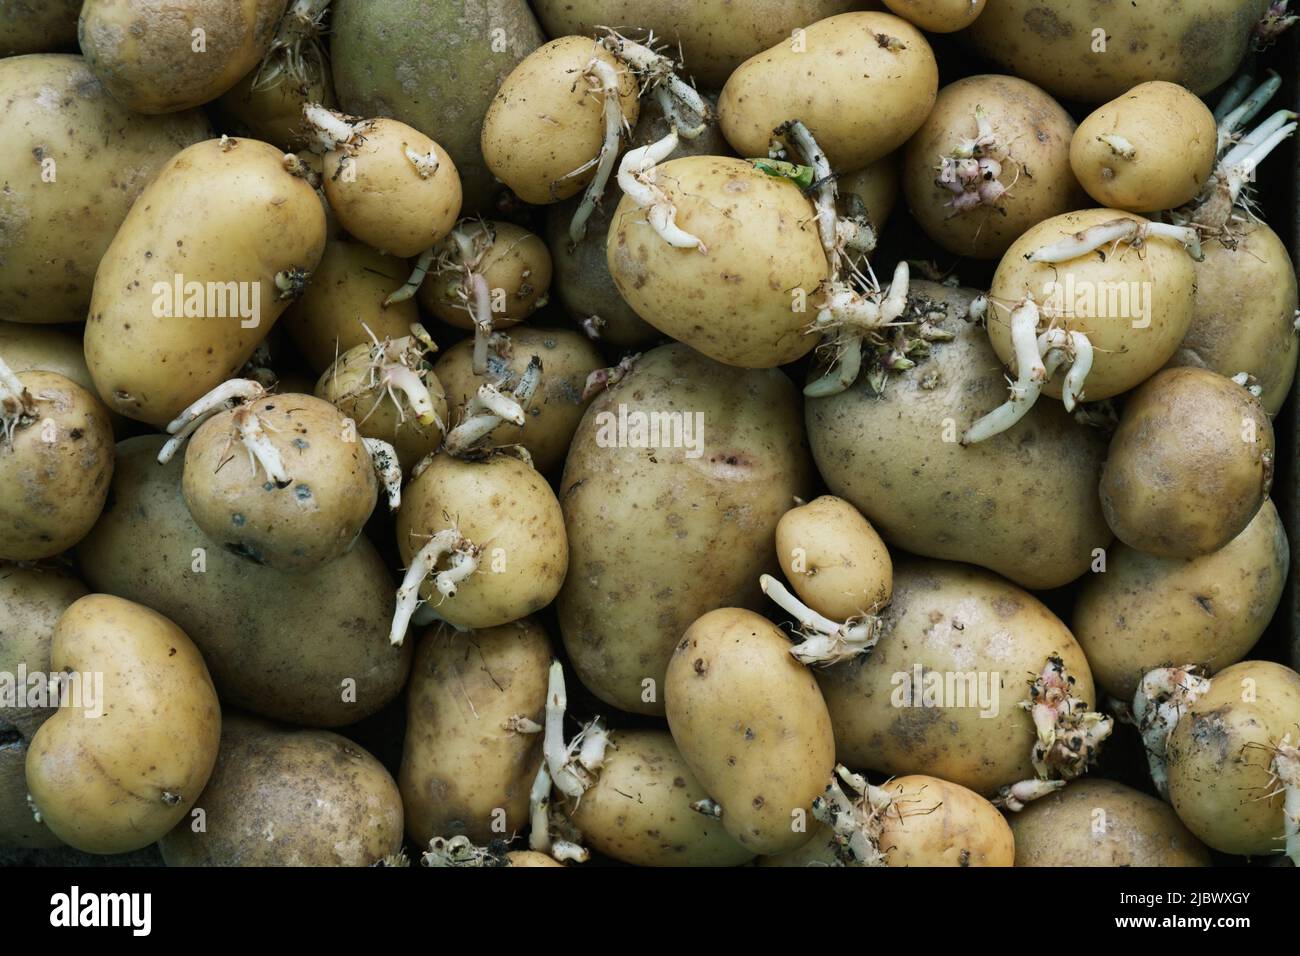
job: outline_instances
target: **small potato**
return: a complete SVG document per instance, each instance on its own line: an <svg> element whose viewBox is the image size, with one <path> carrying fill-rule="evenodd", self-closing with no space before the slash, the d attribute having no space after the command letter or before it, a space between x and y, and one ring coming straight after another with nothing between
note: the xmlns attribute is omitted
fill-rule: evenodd
<svg viewBox="0 0 1300 956"><path fill-rule="evenodd" d="M516 867L561 867L565 865L558 862L548 855L534 851L512 851L506 854L507 866Z"/></svg>
<svg viewBox="0 0 1300 956"><path fill-rule="evenodd" d="M790 643L781 631L752 611L724 607L703 615L688 628L669 661L665 684L666 714L674 741L706 793L722 807L722 828L744 848L766 856L792 850L810 839L802 824L811 818L811 803L827 787L835 760L835 745L828 710L810 670L797 663L789 653Z"/></svg>
<svg viewBox="0 0 1300 956"><path fill-rule="evenodd" d="M1259 402L1244 387L1205 369L1182 368L1163 370L1130 397L1113 436L1100 485L1100 498L1107 522L1122 542L1147 554L1170 558L1191 558L1217 551L1241 534L1267 498L1272 482L1275 455L1273 427Z"/></svg>
<svg viewBox="0 0 1300 956"><path fill-rule="evenodd" d="M103 854L130 852L156 841L187 816L210 776L218 751L221 723L218 700L202 656L184 632L170 620L144 606L109 595L91 594L76 601L60 616L51 644L51 668L83 676L82 694L47 720L32 739L25 766L32 799L45 824L63 841L85 852ZM95 674L103 675L93 702L85 688L99 684Z"/></svg>
<svg viewBox="0 0 1300 956"><path fill-rule="evenodd" d="M487 376L475 376L472 367L473 340L463 340L441 354L433 370L447 391L450 420L453 425L463 420L465 406L481 385L511 377L517 382L534 355L542 361L542 381L526 410L527 422L522 428L506 422L494 429L484 441L491 447L520 443L531 453L536 469L546 475L562 464L587 405L582 396L588 375L605 366L605 361L585 337L573 331L516 326L509 331L510 355L504 359L494 352L489 353Z"/></svg>
<svg viewBox="0 0 1300 956"><path fill-rule="evenodd" d="M1102 206L1142 213L1177 208L1200 194L1213 169L1217 151L1217 125L1213 114L1199 98L1179 85L1160 80L1139 84L1120 97L1101 106L1081 122L1070 144L1070 165L1083 188Z"/></svg>
<svg viewBox="0 0 1300 956"><path fill-rule="evenodd" d="M776 527L777 556L783 571L802 601L826 617L840 621L866 613L874 613L888 603L892 592L892 563L885 545L869 522L849 503L837 497L826 495L785 513Z"/></svg>
<svg viewBox="0 0 1300 956"><path fill-rule="evenodd" d="M270 47L288 0L86 0L81 12L78 38L88 64L112 95L134 112L149 114L168 113L199 106L218 97L258 65Z"/></svg>
<svg viewBox="0 0 1300 956"><path fill-rule="evenodd" d="M369 866L401 849L403 809L398 788L386 769L370 754L350 740L328 731L291 729L258 719L226 715L221 726L220 749L210 779L194 806L204 812L205 829L196 832L187 817L158 842L167 866L243 866Z"/></svg>
<svg viewBox="0 0 1300 956"><path fill-rule="evenodd" d="M807 126L834 168L853 171L867 166L904 144L921 125L935 102L939 76L934 56L923 34L906 21L886 12L849 12L821 20L799 31L798 43L788 37L739 66L727 81L718 99L719 126L737 154L747 157L766 157L774 128L797 118Z"/></svg>
<svg viewBox="0 0 1300 956"><path fill-rule="evenodd" d="M1210 854L1165 802L1118 782L1088 776L1070 783L1063 789L1030 803L1024 810L1010 815L1010 825L1015 841L1015 866L1028 867L1202 867L1211 865Z"/></svg>
<svg viewBox="0 0 1300 956"><path fill-rule="evenodd" d="M985 0L884 0L885 6L894 13L926 31L936 33L949 33L964 29L972 24L984 9Z"/></svg>
<svg viewBox="0 0 1300 956"><path fill-rule="evenodd" d="M410 840L423 848L435 837L465 836L479 845L522 830L529 823L529 791L542 759L542 734L520 733L509 724L515 716L542 723L552 654L547 632L531 618L504 625L465 633L441 626L422 634L415 655L407 701L407 724L399 780Z"/></svg>
<svg viewBox="0 0 1300 956"><path fill-rule="evenodd" d="M529 55L505 78L482 119L481 148L489 170L527 203L549 204L579 193L595 176L594 160L600 152L604 138L603 95L596 93L586 71L593 60L602 62L617 75L619 105L626 123L635 126L639 113L637 80L623 64L590 37L564 36L551 41Z"/></svg>
<svg viewBox="0 0 1300 956"><path fill-rule="evenodd" d="M351 140L340 142L325 154L322 180L324 193L340 224L353 236L380 251L396 256L411 257L429 250L453 228L461 209L462 195L458 171L447 152L431 138L401 122L383 117L362 121L351 128Z"/></svg>
<svg viewBox="0 0 1300 956"><path fill-rule="evenodd" d="M0 487L6 491L0 501L0 559L31 560L52 557L72 547L91 529L105 504L114 467L113 431L107 412L96 396L59 374L34 369L0 381Z"/></svg>
<svg viewBox="0 0 1300 956"><path fill-rule="evenodd" d="M1105 572L1085 578L1073 609L1072 628L1100 685L1120 700L1131 701L1144 674L1158 667L1200 664L1215 672L1244 658L1263 634L1278 607L1287 578L1289 555L1287 537L1275 506L1267 499L1244 530L1219 550L1192 559L1155 557L1120 544L1109 551Z"/></svg>
<svg viewBox="0 0 1300 956"><path fill-rule="evenodd" d="M546 302L552 270L550 253L541 238L514 224L503 222L474 221L462 223L442 245L448 254L423 282L417 295L420 304L447 324L464 329L474 329L475 283L486 283L493 329L506 329L522 321Z"/></svg>
<svg viewBox="0 0 1300 956"><path fill-rule="evenodd" d="M692 803L709 797L689 768L669 733L661 730L621 730L610 733L611 749L607 752L595 785L584 793L570 817L581 832L588 847L622 862L639 866L737 866L751 859L754 853L733 840L719 824L690 808Z"/></svg>
<svg viewBox="0 0 1300 956"><path fill-rule="evenodd" d="M890 779L882 788L892 796L891 812L886 815L879 840L889 866L976 866L1009 867L1015 863L1015 848L1011 830L1002 814L984 798L962 786L926 775L908 775Z"/></svg>

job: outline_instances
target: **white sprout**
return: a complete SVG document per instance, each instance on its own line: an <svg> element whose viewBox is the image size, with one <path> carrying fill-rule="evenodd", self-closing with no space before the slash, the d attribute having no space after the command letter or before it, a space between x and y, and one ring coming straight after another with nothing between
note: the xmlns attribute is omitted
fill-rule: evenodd
<svg viewBox="0 0 1300 956"><path fill-rule="evenodd" d="M480 549L453 527L436 532L413 558L397 591L396 606L390 632L390 644L400 646L404 641L412 616L420 602L420 591L425 579L434 572L440 560L449 554L448 568L435 575L434 588L445 598L454 597L458 585L476 570Z"/></svg>
<svg viewBox="0 0 1300 956"><path fill-rule="evenodd" d="M1168 800L1168 774L1166 764L1167 741L1190 706L1210 689L1211 682L1203 676L1203 669L1193 664L1179 667L1167 667L1155 669L1145 674L1139 684L1132 703L1132 714L1143 740L1153 784L1161 797Z"/></svg>
<svg viewBox="0 0 1300 956"><path fill-rule="evenodd" d="M813 816L832 830L834 852L839 864L847 866L886 866L886 856L879 844L886 816L894 805L893 797L888 791L870 784L863 776L852 772L838 763L825 791L813 800L812 807ZM855 797L849 797L840 786L841 780L855 792Z"/></svg>
<svg viewBox="0 0 1300 956"><path fill-rule="evenodd" d="M675 222L676 208L667 195L656 183L656 166L671 154L677 146L678 135L675 129L661 140L625 153L618 169L618 184L628 198L638 207L646 210L647 221L653 230L670 245L677 248L694 248L703 253L707 253L707 248L703 241L681 229Z"/></svg>
<svg viewBox="0 0 1300 956"><path fill-rule="evenodd" d="M790 648L791 655L803 665L839 663L870 651L879 640L882 623L879 618L867 614L841 622L830 620L804 604L779 581L771 576L765 574L760 577L760 586L766 595L796 620L803 640Z"/></svg>
<svg viewBox="0 0 1300 956"><path fill-rule="evenodd" d="M526 421L526 411L540 382L542 371L542 364L538 356L533 356L520 378L508 395L497 386L490 383L481 385L475 395L467 402L462 420L447 436L445 449L448 454L460 456L479 450L479 446L498 426L507 423L523 427Z"/></svg>
<svg viewBox="0 0 1300 956"><path fill-rule="evenodd" d="M377 477L384 487L390 510L395 511L400 507L401 501L402 471L396 451L390 443L379 439L363 437L362 442L370 456L371 462Z"/></svg>

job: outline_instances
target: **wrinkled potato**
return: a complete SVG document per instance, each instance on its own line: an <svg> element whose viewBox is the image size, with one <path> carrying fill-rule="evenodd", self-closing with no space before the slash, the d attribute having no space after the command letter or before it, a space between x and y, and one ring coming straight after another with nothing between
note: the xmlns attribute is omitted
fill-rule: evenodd
<svg viewBox="0 0 1300 956"><path fill-rule="evenodd" d="M84 676L80 701L75 695L40 727L30 744L25 769L32 799L43 821L61 840L85 852L103 854L130 852L156 841L188 814L209 778L217 755L221 726L220 707L208 671L196 646L175 623L147 607L105 594L91 594L76 601L60 617L51 642L51 668ZM87 675L102 674L102 686L89 696L85 688L100 683ZM133 799L122 800L123 790Z"/></svg>
<svg viewBox="0 0 1300 956"><path fill-rule="evenodd" d="M953 254L978 258L997 258L1028 228L1046 219L1085 205L1086 199L1070 167L1070 143L1076 127L1072 118L1052 97L1034 85L1012 76L978 75L957 80L939 91L933 110L905 148L903 183L908 206L927 235Z"/></svg>
<svg viewBox="0 0 1300 956"><path fill-rule="evenodd" d="M1096 110L1081 122L1070 144L1070 164L1081 185L1100 206L1142 213L1177 208L1200 194L1214 167L1217 150L1217 124L1211 111L1198 97L1173 82L1155 81L1140 84Z"/></svg>
<svg viewBox="0 0 1300 956"><path fill-rule="evenodd" d="M575 434L559 488L571 553L570 573L556 605L567 654L583 684L599 698L627 712L661 714L664 671L676 642L694 619L721 604L759 607L759 574L775 565L772 555L775 528L794 496L807 494L810 478L792 382L778 371L740 371L718 365L685 346L673 343L642 355L623 380L593 400ZM646 432L653 413L661 416L658 441ZM620 438L619 415L629 425Z"/></svg>
<svg viewBox="0 0 1300 956"><path fill-rule="evenodd" d="M1288 250L1274 231L1260 220L1235 225L1231 246L1217 239L1203 243L1204 261L1194 264L1196 286L1191 323L1180 347L1168 364L1208 368L1230 378L1245 372L1267 413L1276 415L1290 391L1300 351L1296 346L1297 281Z"/></svg>
<svg viewBox="0 0 1300 956"><path fill-rule="evenodd" d="M350 740L328 731L291 729L248 717L225 715L221 729L220 749L210 779L194 806L205 813L204 828L199 832L185 818L158 842L167 866L369 866L401 849L403 808L398 788L386 769L370 754Z"/></svg>
<svg viewBox="0 0 1300 956"><path fill-rule="evenodd" d="M542 735L517 732L508 722L516 716L542 723L552 654L547 633L533 618L466 633L440 626L421 635L415 654L407 700L407 726L399 778L408 836L421 847L435 837L466 836L477 845L508 838L529 823L529 791L542 759Z"/></svg>
<svg viewBox="0 0 1300 956"><path fill-rule="evenodd" d="M168 113L199 106L220 96L258 65L269 49L288 0L86 0L81 10L78 38L89 67L114 97L134 112L149 114Z"/></svg>
<svg viewBox="0 0 1300 956"><path fill-rule="evenodd" d="M130 211L99 265L85 335L86 358L98 392L109 407L128 417L162 428L188 405L236 374L248 359L319 262L325 243L325 215L314 188L287 170L283 152L256 140L209 140L180 151L163 167Z"/></svg>
<svg viewBox="0 0 1300 956"><path fill-rule="evenodd" d="M1246 528L1225 546L1204 556L1189 559L1152 556L1120 544L1109 552L1105 572L1088 577L1082 584L1073 610L1072 629L1086 654L1098 684L1122 701L1131 701L1144 674L1158 667L1200 664L1215 672L1244 658L1265 631L1281 599L1289 565L1288 540L1276 507L1267 499Z"/></svg>
<svg viewBox="0 0 1300 956"><path fill-rule="evenodd" d="M77 24L83 0L0 0L0 57L12 57L17 55L75 49L77 42Z"/></svg>
<svg viewBox="0 0 1300 956"><path fill-rule="evenodd" d="M569 815L590 848L622 862L639 866L737 866L749 860L755 854L732 839L718 823L690 808L691 803L708 798L668 732L660 730L624 730L611 732L610 745L595 785L586 791Z"/></svg>
<svg viewBox="0 0 1300 956"><path fill-rule="evenodd" d="M719 126L736 153L746 157L766 157L774 128L797 118L807 126L834 168L854 171L869 165L902 145L918 130L933 106L939 82L935 58L923 34L908 22L885 12L851 12L825 18L747 60L731 74L718 99Z"/></svg>
<svg viewBox="0 0 1300 956"><path fill-rule="evenodd" d="M888 603L892 589L892 562L884 543L871 525L851 504L835 496L825 495L783 514L776 528L777 556L785 575L802 601L826 617L839 621L866 613L874 613Z"/></svg>
<svg viewBox="0 0 1300 956"><path fill-rule="evenodd" d="M77 550L78 560L91 587L153 607L182 625L202 649L226 704L297 725L327 727L351 724L378 711L401 692L409 669L410 649L392 648L387 640L393 607L393 582L383 560L365 537L336 561L309 572L287 573L260 566L229 552L203 534L191 517L182 497L182 464L179 458L162 467L155 461L163 441L162 436L143 436L120 443L111 504Z"/></svg>
<svg viewBox="0 0 1300 956"><path fill-rule="evenodd" d="M639 116L638 83L631 71L589 36L561 36L528 55L504 80L482 119L481 150L490 171L525 202L544 205L578 194L595 177L595 165L590 162L599 154L604 139L603 96L594 94L584 72L593 58L603 62L617 74L619 104L626 122L634 126Z"/></svg>
<svg viewBox="0 0 1300 956"><path fill-rule="evenodd" d="M1194 367L1163 370L1129 397L1111 442L1099 489L1106 521L1121 541L1141 552L1168 558L1192 558L1219 550L1240 534L1267 498L1272 482L1275 452L1273 428L1261 404L1245 388L1216 373Z"/></svg>
<svg viewBox="0 0 1300 956"><path fill-rule="evenodd" d="M1201 867L1210 865L1210 854L1165 802L1120 783L1089 776L1070 783L1067 787L1029 804L1025 809L1010 816L1010 826L1015 839L1015 865L1025 867Z"/></svg>
<svg viewBox="0 0 1300 956"><path fill-rule="evenodd" d="M104 506L114 468L113 429L106 410L94 395L58 373L35 370L17 374L15 381L23 390L15 394L0 380L3 409L0 426L0 487L6 490L0 501L0 559L29 560L51 557L71 548L91 529Z"/></svg>
<svg viewBox="0 0 1300 956"><path fill-rule="evenodd" d="M0 89L4 90L0 129L7 147L0 156L0 246L0 315L6 320L28 323L83 322L86 317L96 268L136 197L174 153L210 135L203 113L194 110L163 117L144 117L130 112L110 97L79 56L50 54L0 59Z"/></svg>
<svg viewBox="0 0 1300 956"><path fill-rule="evenodd" d="M816 313L812 301L829 272L811 205L793 182L762 173L744 160L725 157L685 157L655 167L656 182L675 207L677 226L703 243L705 249L673 247L648 224L646 211L626 195L620 200L607 235L608 268L621 295L641 317L661 331L721 363L747 368L767 368L794 361L811 351L817 339L804 331Z"/></svg>
<svg viewBox="0 0 1300 956"><path fill-rule="evenodd" d="M721 806L723 829L742 846L755 853L770 855L794 849L807 841L812 801L824 791L835 764L835 745L830 718L813 674L790 655L787 637L759 614L739 608L722 608L703 615L688 628L669 659L665 681L666 715L674 741L705 792Z"/></svg>
<svg viewBox="0 0 1300 956"><path fill-rule="evenodd" d="M458 249L471 252L472 272L486 283L490 294L492 329L508 328L527 318L533 311L545 304L551 281L552 265L549 251L541 238L512 223L475 221L462 224L444 245L455 243ZM419 288L418 297L420 304L450 326L471 330L475 324L469 305L475 300L462 254L449 261L448 267L435 269Z"/></svg>
<svg viewBox="0 0 1300 956"><path fill-rule="evenodd" d="M915 307L926 314L941 315L931 323L954 336L952 342L938 343L911 369L889 375L882 395L874 394L865 379L843 394L805 401L806 428L814 459L830 491L857 507L888 544L925 556L973 563L992 569L1029 589L1061 587L1087 571L1095 550L1107 546L1112 539L1095 492L1105 454L1105 438L1098 430L1080 427L1055 403L1040 401L1015 427L992 439L964 447L957 442L962 430L1005 396L1006 382L984 331L966 319L974 293L916 280L910 284Z"/></svg>
<svg viewBox="0 0 1300 956"><path fill-rule="evenodd" d="M949 33L967 28L982 13L986 0L883 0L889 10L924 30L937 33Z"/></svg>
<svg viewBox="0 0 1300 956"><path fill-rule="evenodd" d="M1030 757L1036 740L1034 722L1020 704L1029 698L1027 684L1041 673L1050 656L1060 657L1074 682L1073 694L1091 706L1097 703L1091 673L1083 651L1063 623L1032 595L986 571L951 562L915 561L895 564L893 600L883 612L883 632L872 652L816 671L834 729L837 758L842 763L890 774L926 772L989 796L1003 786L1037 776ZM928 684L934 674L943 678L942 693Z"/></svg>

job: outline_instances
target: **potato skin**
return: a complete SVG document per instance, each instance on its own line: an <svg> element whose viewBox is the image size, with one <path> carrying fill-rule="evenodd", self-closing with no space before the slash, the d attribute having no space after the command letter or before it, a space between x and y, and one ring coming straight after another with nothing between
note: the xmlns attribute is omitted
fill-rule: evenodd
<svg viewBox="0 0 1300 956"><path fill-rule="evenodd" d="M912 291L940 304L947 302L948 316L934 324L954 334L954 341L938 344L913 369L890 375L883 395L875 396L863 381L841 395L805 402L806 427L815 462L830 491L857 506L889 545L929 557L970 562L991 569L1030 589L1061 587L1087 571L1095 549L1107 546L1112 538L1095 492L1105 454L1105 438L1094 429L1080 428L1057 403L1042 400L1010 431L964 448L956 442L963 429L1006 398L1006 381L984 332L965 318L974 291L956 291L917 280L911 283Z"/></svg>
<svg viewBox="0 0 1300 956"><path fill-rule="evenodd" d="M40 370L57 373L94 395L94 386L87 367L79 338L61 329L44 326L0 321L0 357L11 370L17 373L32 370Z"/></svg>
<svg viewBox="0 0 1300 956"><path fill-rule="evenodd" d="M46 824L60 839L85 852L103 854L129 852L154 842L185 817L207 782L217 755L221 724L219 702L201 654L186 634L169 619L144 606L105 594L91 594L76 601L60 617L51 642L52 669L103 674L102 714L91 720L80 706L62 707L42 725L31 742L25 764L30 793ZM121 800L123 789L134 799Z"/></svg>
<svg viewBox="0 0 1300 956"><path fill-rule="evenodd" d="M663 714L663 671L678 639L694 619L721 603L760 607L759 574L776 566L772 553L774 530L794 495L806 495L811 476L797 416L797 392L780 371L740 371L721 366L678 343L644 353L623 382L593 400L575 434L559 488L571 553L570 572L556 604L567 654L583 684L603 701L633 713ZM616 420L620 404L629 412L703 414L704 428L700 457L687 457L688 448L609 448L601 429ZM642 683L653 680L653 694Z"/></svg>
<svg viewBox="0 0 1300 956"><path fill-rule="evenodd" d="M688 628L669 660L665 681L666 715L674 741L704 790L723 807L722 826L743 847L766 856L795 849L810 839L807 831L796 827L796 811L803 810L803 823L811 819L811 802L824 791L835 763L835 742L827 709L812 673L789 654L790 642L780 630L754 612L736 608L722 608L703 615Z"/></svg>
<svg viewBox="0 0 1300 956"><path fill-rule="evenodd" d="M1081 648L1062 622L1032 595L983 570L948 562L916 561L896 564L893 600L883 613L883 633L872 653L816 671L835 731L837 761L891 775L926 771L987 796L999 787L1036 776L1030 757L1035 735L1031 717L1017 705L1028 697L1027 683L1037 677L1052 654L1061 657L1068 673L1076 679L1075 695L1094 707L1097 703L1091 673ZM973 693L964 706L907 705L916 667L928 672L976 676L976 690L988 690L990 706L983 709ZM968 680L961 687L970 693Z"/></svg>
<svg viewBox="0 0 1300 956"><path fill-rule="evenodd" d="M699 156L670 160L656 167L657 183L676 208L676 225L705 243L707 251L672 247L649 226L645 211L625 196L620 200L609 229L606 250L609 270L621 296L649 324L721 363L746 368L769 368L801 358L817 344L804 330L814 317L817 291L828 272L811 205L792 182L762 173L740 158ZM805 311L798 311L794 290L804 290L809 301Z"/></svg>
<svg viewBox="0 0 1300 956"><path fill-rule="evenodd" d="M720 825L690 808L690 804L708 796L690 769L669 732L658 730L617 730L611 733L612 749L608 751L595 786L584 793L576 809L569 814L590 848L627 864L639 866L739 866L755 854L733 840Z"/></svg>
<svg viewBox="0 0 1300 956"><path fill-rule="evenodd" d="M410 648L392 648L388 641L395 584L374 546L363 537L345 556L314 571L292 574L257 565L227 551L203 534L187 511L181 492L181 460L160 467L155 460L162 443L162 436L143 436L120 443L111 505L78 548L78 559L91 587L152 606L183 625L203 651L226 704L294 724L318 727L346 726L376 712L400 693L409 669ZM195 571L196 549L202 549L203 571Z"/></svg>
<svg viewBox="0 0 1300 956"><path fill-rule="evenodd" d="M149 114L169 113L202 105L221 95L257 66L269 48L288 0L86 0L81 12L77 37L88 64L112 95L134 112ZM195 51L194 29L203 30L203 51Z"/></svg>
<svg viewBox="0 0 1300 956"><path fill-rule="evenodd" d="M187 817L158 842L167 866L368 866L401 849L403 809L398 787L381 763L354 742L328 731L292 729L254 718L226 715L223 721L219 752L211 777L195 805L206 813L206 832L195 833Z"/></svg>
<svg viewBox="0 0 1300 956"><path fill-rule="evenodd" d="M1167 803L1123 784L1089 775L1070 783L1065 788L1029 804L1023 811L1009 815L1010 826L1015 839L1015 865L1022 867L1157 867L1201 867L1210 865L1210 853L1182 823Z"/></svg>
<svg viewBox="0 0 1300 956"><path fill-rule="evenodd" d="M535 868L558 867L563 868L564 864L558 862L548 855L539 852L538 851L512 851L506 854L507 866L514 867Z"/></svg>
<svg viewBox="0 0 1300 956"><path fill-rule="evenodd" d="M834 168L852 171L863 168L898 148L919 128L934 105L939 76L934 56L923 34L908 22L886 12L851 12L829 17L804 28L802 51L796 51L788 37L739 66L727 81L718 99L719 125L737 154L748 157L766 156L773 129L796 117L805 123Z"/></svg>
<svg viewBox="0 0 1300 956"><path fill-rule="evenodd" d="M1012 831L1003 815L990 803L978 794L960 785L926 775L906 775L889 781L882 787L892 795L898 812L887 815L881 834L880 844L889 866L950 866L963 867L976 866L1009 867L1015 864L1015 849Z"/></svg>
<svg viewBox="0 0 1300 956"><path fill-rule="evenodd" d="M1106 520L1121 541L1145 553L1171 558L1191 558L1218 550L1240 534L1266 500L1271 486L1275 451L1273 430L1265 409L1247 390L1219 374L1202 369L1180 368L1162 371L1129 397L1111 442L1099 489Z"/></svg>
<svg viewBox="0 0 1300 956"><path fill-rule="evenodd" d="M881 537L852 505L840 498L824 495L783 515L776 529L777 556L786 577L802 601L825 616L840 621L865 613L873 613L888 603L892 588L892 563Z"/></svg>
<svg viewBox="0 0 1300 956"><path fill-rule="evenodd" d="M1264 632L1280 602L1289 567L1288 540L1276 507L1267 499L1246 528L1220 550L1192 559L1155 557L1118 544L1109 551L1105 573L1091 575L1082 582L1073 610L1072 629L1086 654L1098 684L1120 700L1131 701L1142 676L1153 668L1198 663L1217 671L1244 658Z"/></svg>
<svg viewBox="0 0 1300 956"><path fill-rule="evenodd" d="M26 392L33 397L35 420L17 426L0 449L0 487L6 490L0 501L0 559L34 560L53 556L74 546L92 527L104 506L114 469L113 430L106 410L94 395L58 373L34 370L16 374Z"/></svg>
<svg viewBox="0 0 1300 956"><path fill-rule="evenodd" d="M238 372L287 306L274 282L279 272L296 269L311 274L322 256L325 240L325 217L320 200L308 182L285 171L282 151L255 140L237 140L223 149L220 140L207 140L177 153L150 183L127 216L99 266L85 336L86 358L99 394L114 411L161 428L189 404ZM173 287L178 274L187 283L258 283L260 316L255 327L243 328L252 319L181 316L181 303L173 303L171 315L155 316L161 286Z"/></svg>
<svg viewBox="0 0 1300 956"><path fill-rule="evenodd" d="M211 134L202 112L190 111L163 117L147 117L132 113L111 98L79 55L41 54L0 60L0 129L7 147L0 155L0 179L7 185L0 195L0 313L6 320L27 323L64 323L85 321L96 268L136 197L173 154ZM46 174L56 176L53 183L42 180ZM33 160L38 155L54 165Z"/></svg>
<svg viewBox="0 0 1300 956"><path fill-rule="evenodd" d="M542 734L522 734L507 729L506 720L519 715L541 723L544 718L551 650L547 633L534 619L527 619L467 633L441 627L424 632L416 649L407 701L407 727L399 778L407 830L412 842L425 847L432 838L464 835L480 846L528 827L529 791L542 759Z"/></svg>
<svg viewBox="0 0 1300 956"><path fill-rule="evenodd" d="M885 6L892 12L926 31L938 33L948 33L965 29L982 13L986 0L884 0Z"/></svg>

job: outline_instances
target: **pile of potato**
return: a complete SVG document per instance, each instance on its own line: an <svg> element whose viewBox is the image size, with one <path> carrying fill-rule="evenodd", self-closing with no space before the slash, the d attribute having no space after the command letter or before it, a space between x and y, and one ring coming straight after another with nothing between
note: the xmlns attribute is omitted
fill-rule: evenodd
<svg viewBox="0 0 1300 956"><path fill-rule="evenodd" d="M1271 492L1285 447L1273 430L1296 376L1299 312L1291 252L1264 219L1278 207L1296 114L1279 105L1291 14L1270 0L1104 5L1038 0L103 0L0 3L0 730L0 862L158 861L171 865L1166 866L1300 862L1300 659L1277 617L1291 554Z"/></svg>

